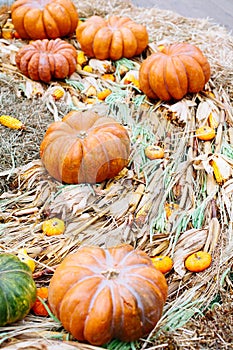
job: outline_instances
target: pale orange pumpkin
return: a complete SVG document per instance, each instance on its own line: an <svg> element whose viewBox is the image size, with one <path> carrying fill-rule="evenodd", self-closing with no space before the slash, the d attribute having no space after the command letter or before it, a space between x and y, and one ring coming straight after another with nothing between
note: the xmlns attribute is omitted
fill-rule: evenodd
<svg viewBox="0 0 233 350"><path fill-rule="evenodd" d="M78 22L78 13L74 4L71 0L16 0L11 7L11 15L15 30L16 30L20 38L25 39L55 39L69 35L75 32Z"/></svg>
<svg viewBox="0 0 233 350"><path fill-rule="evenodd" d="M139 82L141 90L150 98L154 99L169 100L173 99L180 100L188 93L195 93L202 90L210 77L210 66L207 59L199 48L189 43L175 43L173 44L161 46L159 50L146 58L142 63L139 72Z"/></svg>
<svg viewBox="0 0 233 350"><path fill-rule="evenodd" d="M150 333L162 315L162 311L167 295L167 285L164 275L154 267L149 256L141 250L134 250L132 246L126 244L120 246L104 249L96 246L90 247L84 246L78 249L76 253L68 255L57 268L50 282L48 299L51 310L62 323L65 329L80 341L86 341L94 345L102 345L115 338L128 342L135 340Z"/></svg>
<svg viewBox="0 0 233 350"><path fill-rule="evenodd" d="M112 118L108 117L102 117L91 111L71 111L64 117L62 121L52 123L49 127L40 146L40 156L45 167L51 176L60 181L67 183L93 183L100 182L113 177L119 173L128 163L130 151L130 141L128 133L125 127Z"/></svg>
<svg viewBox="0 0 233 350"><path fill-rule="evenodd" d="M128 58L139 55L148 45L148 34L145 26L137 23L127 17L111 16L105 19L99 16L92 16L78 26L76 30L76 36L82 50L90 57L95 57L98 59L108 59L117 60L123 57Z"/></svg>

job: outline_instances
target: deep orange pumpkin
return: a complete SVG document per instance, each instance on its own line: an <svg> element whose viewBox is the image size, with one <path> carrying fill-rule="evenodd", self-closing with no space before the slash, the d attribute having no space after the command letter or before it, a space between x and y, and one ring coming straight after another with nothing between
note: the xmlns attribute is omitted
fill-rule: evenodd
<svg viewBox="0 0 233 350"><path fill-rule="evenodd" d="M90 111L80 112L82 111L71 111L65 116L61 122L55 122L50 125L41 144L40 151L40 155L43 163L51 176L60 181L67 183L93 183L100 182L115 176L127 165L130 151L130 140L126 129L112 118L106 117L101 117L95 113Z"/></svg>
<svg viewBox="0 0 233 350"><path fill-rule="evenodd" d="M40 80L45 82L49 82L53 78L59 79L63 79L71 75L76 69L76 64L77 54L76 50L74 46L65 41L58 38L59 39L51 40L46 39L42 40L37 40L29 44L24 46L17 52L16 57L16 64L20 71L26 76L36 81Z"/></svg>
<svg viewBox="0 0 233 350"><path fill-rule="evenodd" d="M22 39L53 39L66 36L75 32L78 22L78 13L72 1L68 0L16 0L11 7L11 13L12 21L17 32Z"/></svg>
<svg viewBox="0 0 233 350"><path fill-rule="evenodd" d="M93 16L84 22L78 25L76 32L77 39L83 51L90 57L95 57L98 59L108 59L117 60L123 57L129 58L140 54L148 45L148 34L145 26L137 23L127 17L110 16L109 18L105 19L99 16Z"/></svg>
<svg viewBox="0 0 233 350"><path fill-rule="evenodd" d="M51 309L63 324L64 328L80 341L87 341L94 345L102 345L115 338L125 341L132 341L148 334L155 326L162 315L162 311L167 295L167 284L164 275L154 267L149 256L141 250L135 250L128 244L106 249L95 247L81 247L76 253L68 255L57 268L50 282L48 299Z"/></svg>
<svg viewBox="0 0 233 350"><path fill-rule="evenodd" d="M210 77L210 66L207 59L199 48L194 45L187 43L177 43L165 46L148 57L141 65L139 72L139 83L142 91L150 98L154 99L169 100L173 99L180 100L188 93L195 93L202 90Z"/></svg>

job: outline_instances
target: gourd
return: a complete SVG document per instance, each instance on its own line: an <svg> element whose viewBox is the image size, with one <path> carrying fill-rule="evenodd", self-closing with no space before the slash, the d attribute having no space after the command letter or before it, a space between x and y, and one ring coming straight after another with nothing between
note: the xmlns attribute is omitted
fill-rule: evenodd
<svg viewBox="0 0 233 350"><path fill-rule="evenodd" d="M172 99L179 100L183 98L188 93L196 93L202 90L210 77L210 66L207 59L199 48L189 43L176 43L165 46L162 46L161 49L147 57L142 63L139 70L139 82L141 90L151 99L159 99L167 101Z"/></svg>
<svg viewBox="0 0 233 350"><path fill-rule="evenodd" d="M141 250L136 250L131 246L126 244L106 249L92 246L80 247L76 253L68 255L56 269L49 286L48 300L52 311L61 322L64 328L80 341L86 341L94 345L102 345L115 338L125 341L132 341L148 334L155 326L160 318L167 295L167 284L164 275L154 267L149 256Z"/></svg>
<svg viewBox="0 0 233 350"><path fill-rule="evenodd" d="M36 81L50 82L52 78L59 79L63 79L71 75L76 69L76 64L77 54L76 50L74 46L65 41L58 38L59 39L51 40L46 39L42 40L37 40L29 44L22 47L17 53L15 58L18 69L26 76Z"/></svg>
<svg viewBox="0 0 233 350"><path fill-rule="evenodd" d="M109 18L105 19L99 16L92 16L78 26L76 30L76 37L84 53L90 57L94 57L101 60L108 59L117 60L123 57L128 58L139 55L148 45L148 33L145 26L137 23L127 17L111 16Z"/></svg>
<svg viewBox="0 0 233 350"><path fill-rule="evenodd" d="M199 272L203 271L208 268L211 264L212 260L211 254L207 252L203 251L198 251L188 256L185 261L185 265L186 269L192 272Z"/></svg>
<svg viewBox="0 0 233 350"><path fill-rule="evenodd" d="M42 316L48 316L48 312L46 308L43 304L39 298L41 298L45 304L49 307L48 302L47 304L48 296L48 288L46 287L39 287L41 288L37 288L37 297L35 302L32 308L32 310L35 315Z"/></svg>
<svg viewBox="0 0 233 350"><path fill-rule="evenodd" d="M173 267L173 263L172 259L168 256L163 255L159 255L157 256L151 258L151 259L154 266L157 269L161 272L165 274L165 273L169 272L172 268Z"/></svg>
<svg viewBox="0 0 233 350"><path fill-rule="evenodd" d="M2 253L0 256L0 326L12 323L22 319L28 314L36 299L36 286L34 281L32 277L32 273L29 267L23 262L21 262L19 258L12 254Z"/></svg>
<svg viewBox="0 0 233 350"><path fill-rule="evenodd" d="M68 0L16 0L11 7L11 16L14 27L21 39L54 39L70 35L70 34L74 33L78 23L78 13L72 1Z"/></svg>
<svg viewBox="0 0 233 350"><path fill-rule="evenodd" d="M48 128L40 147L40 154L42 162L50 175L56 179L63 182L72 184L81 183L93 183L100 182L115 176L127 165L130 151L130 140L127 130L119 123L112 118L108 117L102 117L91 111L71 111L61 121L52 123Z"/></svg>
<svg viewBox="0 0 233 350"><path fill-rule="evenodd" d="M42 224L42 230L45 235L50 236L63 234L65 230L65 225L64 221L58 218L55 217L44 221Z"/></svg>
<svg viewBox="0 0 233 350"><path fill-rule="evenodd" d="M145 151L145 156L151 160L158 159L160 159L164 157L164 148L161 147L157 145L150 145L146 147L144 153Z"/></svg>
<svg viewBox="0 0 233 350"><path fill-rule="evenodd" d="M212 140L215 136L216 135L215 130L215 129L209 126L202 126L197 129L196 130L195 135L196 133L197 138L203 141L208 141Z"/></svg>

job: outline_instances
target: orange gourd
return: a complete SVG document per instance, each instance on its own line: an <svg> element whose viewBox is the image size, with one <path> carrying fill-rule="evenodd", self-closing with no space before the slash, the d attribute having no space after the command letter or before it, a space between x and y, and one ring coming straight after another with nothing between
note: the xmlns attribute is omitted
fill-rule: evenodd
<svg viewBox="0 0 233 350"><path fill-rule="evenodd" d="M139 72L139 82L141 90L150 98L154 99L169 100L173 99L178 100L182 99L187 93L196 93L202 90L210 77L210 66L207 59L199 48L189 43L176 43L162 46L159 50L151 55L142 62Z"/></svg>
<svg viewBox="0 0 233 350"><path fill-rule="evenodd" d="M200 272L206 269L211 265L212 259L211 254L207 252L202 251L198 251L188 256L185 261L185 265L186 269L192 272Z"/></svg>
<svg viewBox="0 0 233 350"><path fill-rule="evenodd" d="M145 26L137 23L127 17L111 16L106 19L99 16L92 16L78 26L76 30L76 36L82 50L90 57L94 57L98 59L108 59L117 60L123 57L128 58L139 55L148 45L148 34Z"/></svg>
<svg viewBox="0 0 233 350"><path fill-rule="evenodd" d="M148 334L155 326L160 318L167 295L167 285L164 275L154 267L150 258L142 250L135 250L128 244L106 249L98 247L82 247L75 253L68 255L57 268L50 282L48 299L51 310L62 323L65 329L80 341L86 341L94 345L102 345L115 338L125 341L133 341Z"/></svg>
<svg viewBox="0 0 233 350"><path fill-rule="evenodd" d="M195 133L198 139L202 140L203 141L208 141L212 140L215 136L216 135L215 133L215 129L209 126L201 126L201 127L197 129Z"/></svg>
<svg viewBox="0 0 233 350"><path fill-rule="evenodd" d="M33 313L38 316L48 316L48 312L45 307L41 301L38 297L40 297L47 305L48 303L48 288L46 287L39 287L41 288L37 288L37 297L35 302L32 308Z"/></svg>
<svg viewBox="0 0 233 350"><path fill-rule="evenodd" d="M65 225L64 221L58 218L55 217L44 221L42 224L42 230L45 235L50 236L59 235L64 233L65 229Z"/></svg>
<svg viewBox="0 0 233 350"><path fill-rule="evenodd" d="M78 13L75 6L72 1L68 0L16 0L11 7L11 15L15 30L16 30L20 38L25 39L54 39L64 37L75 32L78 22Z"/></svg>
<svg viewBox="0 0 233 350"><path fill-rule="evenodd" d="M159 256L152 257L151 259L154 266L154 267L164 274L168 272L172 269L173 265L173 263L172 259L168 256L159 255Z"/></svg>
<svg viewBox="0 0 233 350"><path fill-rule="evenodd" d="M145 153L146 157L150 159L150 160L159 159L160 159L164 157L164 149L161 147L157 145L150 145L145 148Z"/></svg>

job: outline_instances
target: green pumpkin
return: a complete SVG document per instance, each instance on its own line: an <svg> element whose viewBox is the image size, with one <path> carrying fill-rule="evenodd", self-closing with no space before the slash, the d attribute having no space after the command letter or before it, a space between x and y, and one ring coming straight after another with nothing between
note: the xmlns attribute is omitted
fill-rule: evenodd
<svg viewBox="0 0 233 350"><path fill-rule="evenodd" d="M0 255L0 326L6 325L22 319L28 314L36 299L36 286L34 281L32 277L32 273L29 267L13 254L8 254L4 253Z"/></svg>

